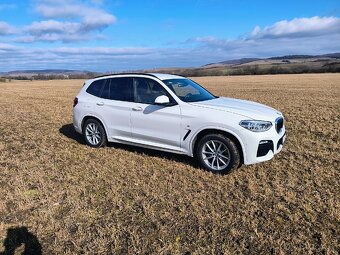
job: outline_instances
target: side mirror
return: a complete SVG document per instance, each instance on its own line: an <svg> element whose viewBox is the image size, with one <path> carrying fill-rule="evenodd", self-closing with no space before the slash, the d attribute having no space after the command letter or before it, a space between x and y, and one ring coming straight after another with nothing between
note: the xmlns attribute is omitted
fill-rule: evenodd
<svg viewBox="0 0 340 255"><path fill-rule="evenodd" d="M156 98L154 103L157 105L166 105L170 103L170 101L168 97L164 95L160 95L162 96L159 96Z"/></svg>

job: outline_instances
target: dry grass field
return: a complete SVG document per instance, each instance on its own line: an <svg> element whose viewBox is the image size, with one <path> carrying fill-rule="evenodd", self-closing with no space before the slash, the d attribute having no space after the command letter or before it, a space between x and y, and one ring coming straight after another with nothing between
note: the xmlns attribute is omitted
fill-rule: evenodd
<svg viewBox="0 0 340 255"><path fill-rule="evenodd" d="M241 168L228 175L220 176L203 171L188 157L112 144L102 149L93 149L85 145L81 138L72 129L72 107L73 99L82 85L83 80L48 81L0 83L0 253L20 245L17 251L23 251L22 240L38 254L41 247L42 254L339 254L340 240L340 175L339 171L340 155L340 74L307 74L300 75L208 77L194 79L218 95L254 100L276 108L285 114L288 136L284 150L271 161Z"/></svg>

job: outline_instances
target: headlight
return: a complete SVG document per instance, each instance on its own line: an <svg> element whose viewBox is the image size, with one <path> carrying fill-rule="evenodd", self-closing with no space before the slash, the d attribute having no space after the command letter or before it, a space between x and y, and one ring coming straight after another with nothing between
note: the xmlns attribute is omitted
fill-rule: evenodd
<svg viewBox="0 0 340 255"><path fill-rule="evenodd" d="M272 123L268 121L252 120L244 120L240 122L239 125L242 126L242 127L254 132L262 132L266 131L270 129L272 125Z"/></svg>

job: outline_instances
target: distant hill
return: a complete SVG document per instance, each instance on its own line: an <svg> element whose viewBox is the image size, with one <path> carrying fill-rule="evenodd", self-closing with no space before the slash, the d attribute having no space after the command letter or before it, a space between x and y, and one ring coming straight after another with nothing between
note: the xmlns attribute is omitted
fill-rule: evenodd
<svg viewBox="0 0 340 255"><path fill-rule="evenodd" d="M78 70L58 69L44 69L42 70L18 70L0 73L0 76L5 78L24 79L34 79L38 80L45 79L53 79L86 78L90 78L99 74L99 73L95 72Z"/></svg>
<svg viewBox="0 0 340 255"><path fill-rule="evenodd" d="M83 71L76 70L58 69L44 69L42 70L17 70L8 72L8 74L28 73L35 74L59 74L72 73L76 73L85 72Z"/></svg>
<svg viewBox="0 0 340 255"><path fill-rule="evenodd" d="M233 59L204 65L200 67L184 68L179 68L175 67L169 68L160 68L141 70L135 70L135 72L158 72L163 73L178 74L186 76L210 76L233 75L250 75L273 74L285 74L308 73L340 72L340 53L329 53L331 54L315 55L288 55L265 58L249 58ZM104 73L77 70L57 69L45 69L43 70L20 70L0 73L0 77L18 79L77 79L86 79L91 78ZM129 72L134 72L130 70Z"/></svg>
<svg viewBox="0 0 340 255"><path fill-rule="evenodd" d="M333 53L331 54L327 54L321 55L319 56L327 57L336 58L340 58L340 53Z"/></svg>
<svg viewBox="0 0 340 255"><path fill-rule="evenodd" d="M218 65L236 65L243 64L251 62L258 60L260 60L260 58L242 58L240 59L234 59L220 62L216 63L212 63L201 66L204 67L210 67Z"/></svg>
<svg viewBox="0 0 340 255"><path fill-rule="evenodd" d="M79 73L77 74L85 73L89 73L90 71L77 70L59 69L44 69L40 70L16 70L2 73L5 74L9 75L28 74L32 75L47 74L70 74Z"/></svg>
<svg viewBox="0 0 340 255"><path fill-rule="evenodd" d="M225 66L233 66L247 64L252 64L277 63L283 60L286 60L282 62L284 63L288 63L287 61L299 62L303 61L307 61L311 60L315 62L316 60L320 60L322 59L324 61L328 59L331 60L336 59L340 59L340 53L330 53L332 54L314 55L291 55L279 56L267 58L249 58L235 59L213 63L207 64L202 66L202 68L207 68Z"/></svg>

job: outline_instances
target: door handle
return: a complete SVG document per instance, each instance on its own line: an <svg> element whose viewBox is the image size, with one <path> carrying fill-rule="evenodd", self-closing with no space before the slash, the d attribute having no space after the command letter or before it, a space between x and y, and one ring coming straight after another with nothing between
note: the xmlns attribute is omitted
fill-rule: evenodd
<svg viewBox="0 0 340 255"><path fill-rule="evenodd" d="M144 109L141 107L133 107L132 110L135 111L141 111Z"/></svg>
<svg viewBox="0 0 340 255"><path fill-rule="evenodd" d="M99 106L103 106L105 104L103 102L102 102L95 103Z"/></svg>

